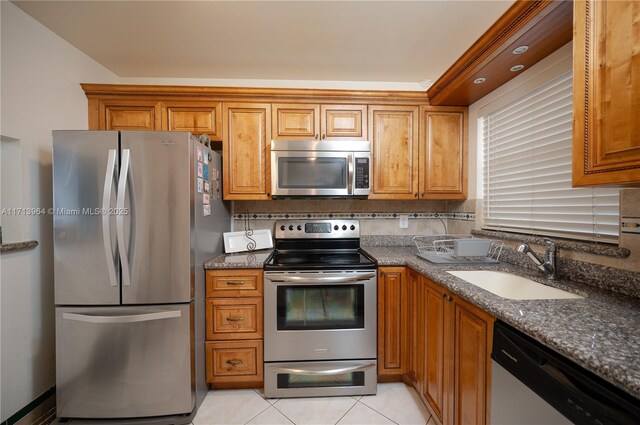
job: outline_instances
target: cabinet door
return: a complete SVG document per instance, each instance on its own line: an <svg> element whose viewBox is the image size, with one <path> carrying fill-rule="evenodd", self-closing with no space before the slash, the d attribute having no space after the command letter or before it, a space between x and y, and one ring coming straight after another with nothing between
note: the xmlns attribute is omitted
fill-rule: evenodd
<svg viewBox="0 0 640 425"><path fill-rule="evenodd" d="M235 388L242 386L240 384L253 384L259 388L263 378L263 344L261 340L248 340L244 341L205 342L206 354L206 369L207 383L215 384L218 388L222 384L233 384L229 386Z"/></svg>
<svg viewBox="0 0 640 425"><path fill-rule="evenodd" d="M372 192L368 199L416 199L418 195L418 107L390 106L369 106L369 135L372 141L373 165L373 183Z"/></svg>
<svg viewBox="0 0 640 425"><path fill-rule="evenodd" d="M258 297L253 297L249 298L208 298L206 301L206 340L222 340L255 339L262 338L263 326L263 309L262 298Z"/></svg>
<svg viewBox="0 0 640 425"><path fill-rule="evenodd" d="M107 102L102 102L99 108L99 117L97 130L156 130L161 128L161 116L159 103L151 101L109 101ZM96 126L90 122L90 128Z"/></svg>
<svg viewBox="0 0 640 425"><path fill-rule="evenodd" d="M640 181L640 121L637 114L640 109L640 62L638 52L640 40L638 25L640 18L640 2L634 0L620 1L603 1L590 0L574 2L574 59L573 182L574 186L585 186L618 183L639 185Z"/></svg>
<svg viewBox="0 0 640 425"><path fill-rule="evenodd" d="M455 402L453 415L455 424L483 424L488 423L488 410L487 406L490 365L492 318L485 313L470 305L456 299L454 306L454 314L455 320L453 342L454 371L453 398Z"/></svg>
<svg viewBox="0 0 640 425"><path fill-rule="evenodd" d="M420 198L427 199L465 199L467 191L467 108L423 107L421 114L423 118L422 127L420 162Z"/></svg>
<svg viewBox="0 0 640 425"><path fill-rule="evenodd" d="M321 140L367 140L367 105L321 105Z"/></svg>
<svg viewBox="0 0 640 425"><path fill-rule="evenodd" d="M408 342L408 375L413 385L420 394L422 392L424 376L424 348L425 344L424 337L425 319L423 298L422 294L423 290L420 274L412 269L408 269L407 273L408 291L408 298L407 302L408 308L408 327L409 331Z"/></svg>
<svg viewBox="0 0 640 425"><path fill-rule="evenodd" d="M438 418L442 423L446 412L446 407L448 388L450 361L451 356L447 346L450 323L449 304L449 296L444 290L428 279L423 277L423 297L425 330L424 335L424 354L425 368L422 394Z"/></svg>
<svg viewBox="0 0 640 425"><path fill-rule="evenodd" d="M406 298L405 267L385 267L379 269L378 286L378 376L387 376L388 380L400 380L402 375L406 370L406 348L405 343L407 338L406 313L403 303Z"/></svg>
<svg viewBox="0 0 640 425"><path fill-rule="evenodd" d="M308 140L319 139L320 128L319 123L320 107L316 104L274 104L272 109L273 117L273 128L272 139L293 140Z"/></svg>
<svg viewBox="0 0 640 425"><path fill-rule="evenodd" d="M271 133L271 104L243 103L224 103L223 108L223 171L224 175L223 186L224 200L252 200L269 199L270 175L270 152L268 138Z"/></svg>
<svg viewBox="0 0 640 425"><path fill-rule="evenodd" d="M163 111L163 128L170 131L187 131L196 134L207 134L214 141L222 141L222 102L202 102L190 101L192 102L170 103L165 104Z"/></svg>

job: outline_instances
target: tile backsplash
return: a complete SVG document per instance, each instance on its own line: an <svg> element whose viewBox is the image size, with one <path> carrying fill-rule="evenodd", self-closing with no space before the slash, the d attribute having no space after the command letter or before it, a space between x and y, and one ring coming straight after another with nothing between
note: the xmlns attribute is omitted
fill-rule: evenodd
<svg viewBox="0 0 640 425"><path fill-rule="evenodd" d="M467 234L475 223L475 211L458 209L450 212L446 201L376 201L327 199L325 200L287 200L265 201L235 201L234 206L234 230L243 230L247 216L253 229L273 229L275 219L330 219L351 218L360 220L361 235L418 235L451 233L451 226L459 227L464 226L468 227ZM408 228L400 228L400 215L406 215L408 219Z"/></svg>

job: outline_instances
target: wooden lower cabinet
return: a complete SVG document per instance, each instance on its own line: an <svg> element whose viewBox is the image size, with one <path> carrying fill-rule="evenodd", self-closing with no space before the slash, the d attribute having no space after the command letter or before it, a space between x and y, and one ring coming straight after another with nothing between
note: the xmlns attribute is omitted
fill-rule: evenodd
<svg viewBox="0 0 640 425"><path fill-rule="evenodd" d="M407 341L407 311L404 307L407 296L406 274L405 267L379 267L378 276L378 376L380 381L399 380L406 371L407 352L405 348Z"/></svg>
<svg viewBox="0 0 640 425"><path fill-rule="evenodd" d="M207 383L217 388L246 388L261 387L263 383L263 283L261 269L236 269L234 270L210 270L206 272L206 369Z"/></svg>
<svg viewBox="0 0 640 425"><path fill-rule="evenodd" d="M378 360L380 381L388 381L403 373L401 379L414 387L439 424L489 424L490 353L492 343L493 317L449 292L442 287L414 270L400 267L381 267L379 279L379 351ZM403 315L406 311L407 331L396 330L395 323L402 323ZM401 346L400 354L396 354L397 343ZM407 283L403 285L403 268ZM401 311L395 312L398 304Z"/></svg>
<svg viewBox="0 0 640 425"><path fill-rule="evenodd" d="M211 342L206 342L206 360L207 382L211 384L249 384L260 383L263 379L263 344L262 340L246 340L247 341Z"/></svg>

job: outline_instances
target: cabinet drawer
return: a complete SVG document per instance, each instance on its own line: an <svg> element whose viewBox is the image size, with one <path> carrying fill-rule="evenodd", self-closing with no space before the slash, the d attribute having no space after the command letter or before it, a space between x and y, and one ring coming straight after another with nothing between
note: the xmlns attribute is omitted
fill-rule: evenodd
<svg viewBox="0 0 640 425"><path fill-rule="evenodd" d="M206 324L207 340L225 340L262 338L262 298L254 297L241 299L225 298L216 299L216 298L207 299L206 312Z"/></svg>
<svg viewBox="0 0 640 425"><path fill-rule="evenodd" d="M263 282L263 273L261 269L256 269L255 271L245 270L225 270L207 271L206 276L206 297L253 297L262 296Z"/></svg>
<svg viewBox="0 0 640 425"><path fill-rule="evenodd" d="M262 341L256 340L248 341L214 342L206 342L206 359L207 383L233 382L253 382L262 380L263 372L263 345Z"/></svg>

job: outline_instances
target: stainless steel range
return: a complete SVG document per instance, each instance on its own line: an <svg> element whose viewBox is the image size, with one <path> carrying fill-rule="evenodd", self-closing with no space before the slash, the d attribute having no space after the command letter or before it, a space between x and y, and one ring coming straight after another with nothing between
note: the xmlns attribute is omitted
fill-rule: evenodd
<svg viewBox="0 0 640 425"><path fill-rule="evenodd" d="M377 296L376 261L360 249L359 220L282 220L276 222L275 239L275 251L264 264L264 393L266 397L297 397L375 394L377 381L376 344L376 312Z"/></svg>

